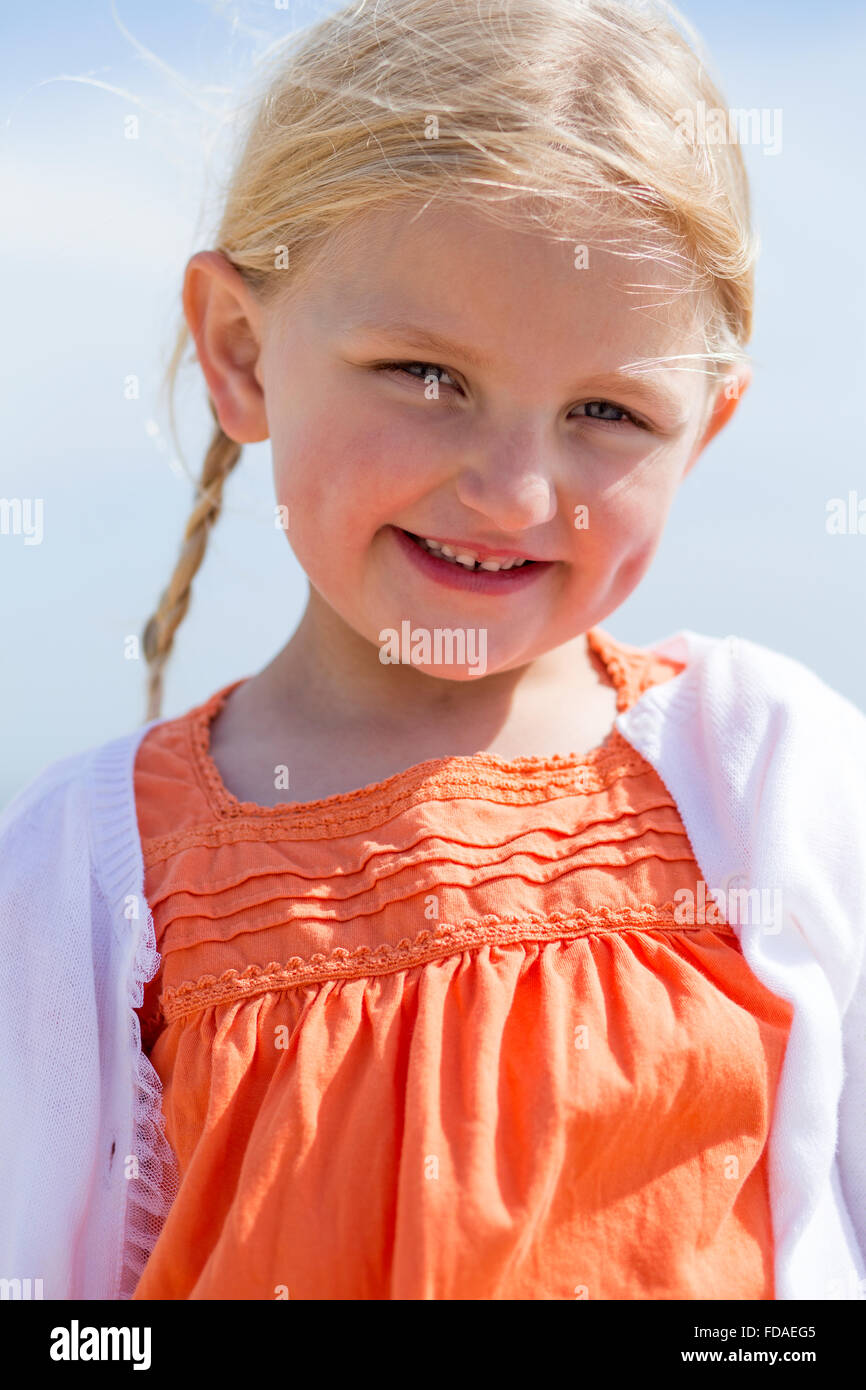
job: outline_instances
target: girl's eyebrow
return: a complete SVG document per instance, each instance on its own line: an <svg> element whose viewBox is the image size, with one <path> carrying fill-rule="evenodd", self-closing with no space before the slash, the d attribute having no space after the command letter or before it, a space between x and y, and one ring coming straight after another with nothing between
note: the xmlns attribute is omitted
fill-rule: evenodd
<svg viewBox="0 0 866 1390"><path fill-rule="evenodd" d="M390 320L386 321L364 322L353 325L355 331L363 331L401 339L406 345L460 357L475 366L483 368L489 368L495 365L492 359L476 350L457 343L435 332L424 329L405 320Z"/></svg>
<svg viewBox="0 0 866 1390"><path fill-rule="evenodd" d="M632 372L616 369L599 374L583 382L582 390L625 390L633 397L642 399L649 408L659 409L679 423L685 423L687 412L685 404L667 385L667 374L663 371L637 376ZM401 340L405 346L460 358L477 367L488 369L496 365L489 356L405 320L389 320L354 324L354 329Z"/></svg>

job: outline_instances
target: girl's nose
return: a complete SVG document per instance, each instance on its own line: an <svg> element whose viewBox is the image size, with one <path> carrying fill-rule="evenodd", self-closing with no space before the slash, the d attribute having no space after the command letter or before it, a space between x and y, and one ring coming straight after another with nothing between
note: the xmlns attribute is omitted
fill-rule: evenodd
<svg viewBox="0 0 866 1390"><path fill-rule="evenodd" d="M531 442L524 436L520 442L513 439L507 443L487 441L483 448L483 458L479 452L459 469L456 481L457 496L464 505L481 514L502 532L516 533L547 522L556 514L557 504L549 443Z"/></svg>

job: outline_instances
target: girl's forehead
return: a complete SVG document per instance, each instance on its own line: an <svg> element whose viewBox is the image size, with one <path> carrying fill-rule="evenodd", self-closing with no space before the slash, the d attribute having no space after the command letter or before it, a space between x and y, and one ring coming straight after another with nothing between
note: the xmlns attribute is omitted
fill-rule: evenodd
<svg viewBox="0 0 866 1390"><path fill-rule="evenodd" d="M343 323L410 322L421 313L456 323L502 326L520 319L530 325L544 316L548 332L561 322L568 331L592 318L596 330L616 320L628 325L629 335L655 325L659 331L690 334L701 321L703 304L695 289L694 269L666 245L662 236L629 240L627 227L593 224L559 236L515 218L512 225L469 207L426 207L417 216L400 206L380 208L353 218L324 237L309 259L301 261L280 302L313 308L322 321Z"/></svg>
<svg viewBox="0 0 866 1390"><path fill-rule="evenodd" d="M510 212L448 201L419 206L399 200L352 215L319 238L303 268L311 274L328 275L394 267L421 273L425 262L448 263L453 275L465 264L496 274L506 267L512 279L525 274L567 275L570 280L578 270L586 280L600 274L618 279L643 264L668 285L694 278L694 269L674 248L673 239L660 228L636 227L588 212L584 221L575 214L567 229L556 232L533 221L531 211L519 200Z"/></svg>

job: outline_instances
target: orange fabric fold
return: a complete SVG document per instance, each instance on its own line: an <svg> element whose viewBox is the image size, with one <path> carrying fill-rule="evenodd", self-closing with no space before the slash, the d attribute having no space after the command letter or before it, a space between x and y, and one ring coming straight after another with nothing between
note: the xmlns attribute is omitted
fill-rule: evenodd
<svg viewBox="0 0 866 1390"><path fill-rule="evenodd" d="M765 1148L793 1009L756 980L729 925L681 925L674 916L674 895L702 878L675 804L652 767L615 730L590 754L504 760L488 754L430 760L357 791L272 809L238 801L223 784L208 751L210 723L237 681L184 715L156 726L142 740L134 771L147 893L163 963L140 1011L144 1046L162 1081L167 1134L180 1163L181 1187L136 1291L137 1299L574 1299L773 1299L775 1287ZM592 629L587 638L609 672L621 710L680 668Z"/></svg>

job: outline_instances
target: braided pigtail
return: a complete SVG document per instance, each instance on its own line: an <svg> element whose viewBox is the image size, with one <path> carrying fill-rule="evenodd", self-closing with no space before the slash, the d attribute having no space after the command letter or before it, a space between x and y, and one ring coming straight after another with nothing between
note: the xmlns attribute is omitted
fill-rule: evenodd
<svg viewBox="0 0 866 1390"><path fill-rule="evenodd" d="M224 483L240 457L243 446L224 434L211 401L211 408L216 424L205 458L197 490L196 501L185 528L180 554L171 577L155 611L145 626L142 638L143 649L148 668L146 722L158 717L161 712L164 668L171 653L175 633L188 610L193 579L203 560L210 532L221 511Z"/></svg>

